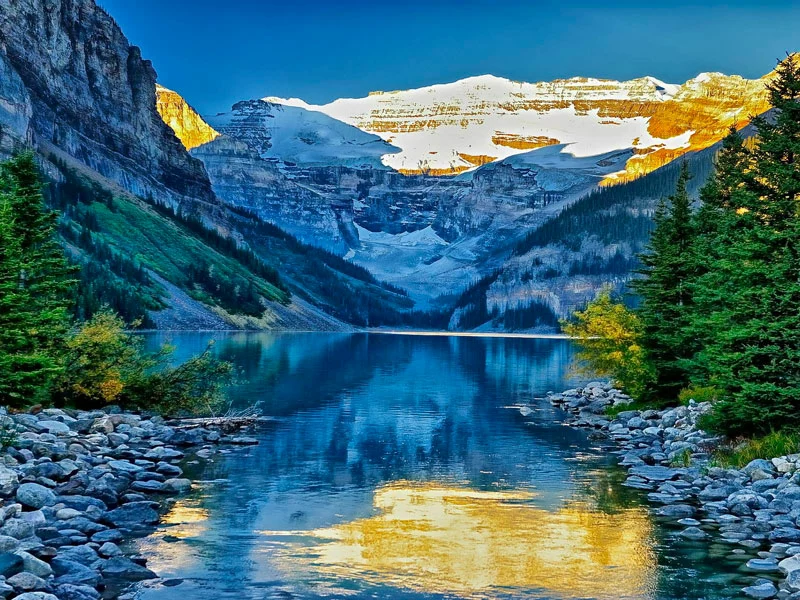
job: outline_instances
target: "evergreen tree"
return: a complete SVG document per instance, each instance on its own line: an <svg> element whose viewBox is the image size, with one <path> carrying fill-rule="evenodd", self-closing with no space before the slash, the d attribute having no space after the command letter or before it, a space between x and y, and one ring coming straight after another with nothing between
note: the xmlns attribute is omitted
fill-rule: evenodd
<svg viewBox="0 0 800 600"><path fill-rule="evenodd" d="M655 370L656 378L650 394L669 399L676 397L677 393L688 381L685 361L694 354L694 346L689 330L687 317L691 300L690 280L693 273L693 262L690 257L695 236L690 196L686 187L691 177L685 161L681 168L674 194L658 204L654 219L654 227L646 253L639 257L643 267L637 272L643 276L632 284L642 300L638 313L644 328L643 344Z"/></svg>
<svg viewBox="0 0 800 600"><path fill-rule="evenodd" d="M43 398L52 379L61 372L60 353L69 325L69 310L74 284L72 272L55 237L56 215L44 210L40 182L33 154L24 152L0 167L0 403L17 405Z"/></svg>
<svg viewBox="0 0 800 600"><path fill-rule="evenodd" d="M758 142L748 161L743 150L730 151L730 168L724 167L704 196L720 219L707 238L717 246L709 266L709 272L699 279L698 296L703 309L696 320L710 332L697 360L709 381L723 390L723 400L717 404L715 418L718 426L730 432L745 433L780 428L800 418L800 217L798 204L800 196L800 71L794 56L778 65L776 78L767 86L774 109L774 118L758 117L753 122L758 132Z"/></svg>

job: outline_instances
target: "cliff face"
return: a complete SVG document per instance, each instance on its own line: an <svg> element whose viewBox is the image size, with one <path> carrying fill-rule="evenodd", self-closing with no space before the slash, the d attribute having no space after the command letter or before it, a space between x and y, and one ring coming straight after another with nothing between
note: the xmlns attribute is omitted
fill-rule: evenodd
<svg viewBox="0 0 800 600"><path fill-rule="evenodd" d="M156 112L156 74L150 62L142 58L139 49L131 45L113 19L92 0L0 0L0 122L5 125L7 140L0 148L7 151L16 143L31 143L45 155L52 151L60 151L139 197L150 196L173 207L185 202L216 203L202 163L188 155L180 141Z"/></svg>
<svg viewBox="0 0 800 600"><path fill-rule="evenodd" d="M192 149L207 143L217 138L219 134L201 118L199 114L178 94L160 85L156 85L156 107L160 116L164 121L175 133L188 151Z"/></svg>

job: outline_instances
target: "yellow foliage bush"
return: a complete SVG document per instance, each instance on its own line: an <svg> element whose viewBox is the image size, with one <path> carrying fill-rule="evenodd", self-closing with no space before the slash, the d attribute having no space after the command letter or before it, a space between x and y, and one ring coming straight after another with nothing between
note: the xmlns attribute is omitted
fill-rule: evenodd
<svg viewBox="0 0 800 600"><path fill-rule="evenodd" d="M610 290L605 289L583 311L575 312L573 320L562 323L563 330L574 339L580 348L577 354L578 368L582 373L611 378L614 384L624 390L635 399L642 399L655 377L655 371L640 343L643 335L643 325L638 316L623 304L612 299Z"/></svg>

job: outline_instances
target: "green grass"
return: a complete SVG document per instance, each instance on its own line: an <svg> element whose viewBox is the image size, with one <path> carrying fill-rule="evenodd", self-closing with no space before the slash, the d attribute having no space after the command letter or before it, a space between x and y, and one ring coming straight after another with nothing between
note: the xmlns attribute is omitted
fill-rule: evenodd
<svg viewBox="0 0 800 600"><path fill-rule="evenodd" d="M670 461L670 466L674 468L682 467L687 468L691 466L692 462L692 454L690 449L686 448L673 457Z"/></svg>
<svg viewBox="0 0 800 600"><path fill-rule="evenodd" d="M780 432L773 432L763 437L744 440L719 449L713 453L711 465L729 468L740 468L757 459L769 459L800 452L800 435L796 433Z"/></svg>

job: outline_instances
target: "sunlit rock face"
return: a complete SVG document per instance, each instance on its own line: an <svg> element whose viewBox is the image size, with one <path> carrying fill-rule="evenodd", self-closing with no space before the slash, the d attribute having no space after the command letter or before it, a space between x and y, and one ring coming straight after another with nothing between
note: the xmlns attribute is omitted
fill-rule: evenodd
<svg viewBox="0 0 800 600"><path fill-rule="evenodd" d="M581 503L568 503L553 512L536 506L532 494L519 492L488 492L455 487L398 482L376 490L374 503L377 515L309 533L321 540L316 546L283 552L278 558L288 575L297 570L312 569L344 581L356 577L378 584L390 584L436 594L472 594L513 589L540 589L559 595L604 599L650 598L655 588L656 558L650 545L653 528L644 509L630 509L615 513L603 513Z"/></svg>
<svg viewBox="0 0 800 600"><path fill-rule="evenodd" d="M178 93L156 84L156 106L160 116L164 121L175 133L188 151L213 140L220 135L202 119L199 115Z"/></svg>
<svg viewBox="0 0 800 600"><path fill-rule="evenodd" d="M316 110L381 137L402 151L383 156L383 163L405 173L454 174L524 151L556 144L569 144L570 152L580 157L629 148L635 153L615 178L622 179L647 173L688 151L705 148L719 140L731 125L745 126L750 116L767 111L766 77L755 81L716 73L705 73L681 85L667 84L649 76L624 82L580 77L537 83L524 83L487 75L412 90L372 93L366 98L340 99L324 106L310 105L298 99L268 98L274 102Z"/></svg>

